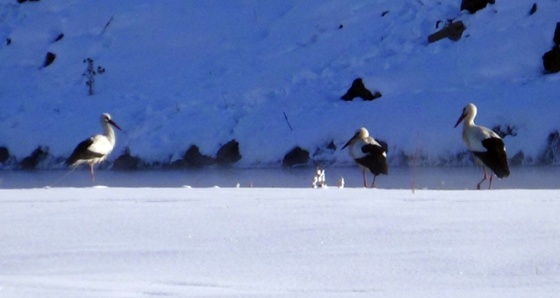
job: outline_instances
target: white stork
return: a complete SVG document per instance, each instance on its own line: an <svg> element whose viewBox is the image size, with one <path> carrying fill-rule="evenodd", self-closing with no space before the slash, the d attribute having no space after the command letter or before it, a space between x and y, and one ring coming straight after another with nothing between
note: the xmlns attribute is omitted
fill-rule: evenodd
<svg viewBox="0 0 560 298"><path fill-rule="evenodd" d="M487 178L486 166L495 174L490 173L489 189L491 189L494 174L499 178L503 178L508 177L510 173L505 146L503 141L494 131L482 126L475 125L474 120L477 113L477 108L474 104L470 103L464 107L464 109L455 126L456 127L463 121L463 130L462 137L466 146L474 155L475 160L482 165L484 175L482 180L477 185L477 189L481 189L481 185Z"/></svg>
<svg viewBox="0 0 560 298"><path fill-rule="evenodd" d="M356 163L362 168L364 187L367 187L366 170L369 170L374 176L371 188L375 188L376 177L381 174L388 174L388 164L386 155L387 149L385 148L373 138L369 134L368 130L363 127L358 129L354 135L341 149L341 150L349 146L349 153Z"/></svg>
<svg viewBox="0 0 560 298"><path fill-rule="evenodd" d="M84 163L89 164L92 177L95 180L93 165L99 163L107 158L107 157L113 149L116 141L115 133L111 126L112 125L121 131L121 128L112 120L110 115L106 113L103 113L100 118L100 123L105 133L95 135L79 143L65 163L74 167Z"/></svg>

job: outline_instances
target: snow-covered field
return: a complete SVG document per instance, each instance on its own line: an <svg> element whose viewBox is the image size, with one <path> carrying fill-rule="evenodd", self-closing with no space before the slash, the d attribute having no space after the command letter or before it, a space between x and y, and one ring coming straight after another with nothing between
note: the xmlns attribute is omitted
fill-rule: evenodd
<svg viewBox="0 0 560 298"><path fill-rule="evenodd" d="M94 188L0 189L0 298L175 297L514 297L556 297L560 291L560 215L560 193L556 190L503 190L485 191L391 190L352 188L303 189L273 188Z"/></svg>

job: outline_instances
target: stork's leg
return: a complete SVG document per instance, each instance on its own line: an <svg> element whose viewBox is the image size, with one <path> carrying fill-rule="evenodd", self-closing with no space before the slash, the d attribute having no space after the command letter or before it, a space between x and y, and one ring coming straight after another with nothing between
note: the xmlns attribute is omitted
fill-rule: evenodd
<svg viewBox="0 0 560 298"><path fill-rule="evenodd" d="M90 163L90 170L92 178L92 181L95 181L95 177L94 172L93 163Z"/></svg>
<svg viewBox="0 0 560 298"><path fill-rule="evenodd" d="M366 169L363 169L363 179L364 187L368 188L367 187L366 173Z"/></svg>
<svg viewBox="0 0 560 298"><path fill-rule="evenodd" d="M375 184L376 178L378 176L374 175L373 182L372 180L371 188L375 188Z"/></svg>
<svg viewBox="0 0 560 298"><path fill-rule="evenodd" d="M488 189L492 189L492 185L494 174L491 172L490 174L489 185Z"/></svg>
<svg viewBox="0 0 560 298"><path fill-rule="evenodd" d="M483 165L483 171L484 175L482 180L477 184L477 189L481 190L479 189L481 189L481 185L487 178L486 168Z"/></svg>

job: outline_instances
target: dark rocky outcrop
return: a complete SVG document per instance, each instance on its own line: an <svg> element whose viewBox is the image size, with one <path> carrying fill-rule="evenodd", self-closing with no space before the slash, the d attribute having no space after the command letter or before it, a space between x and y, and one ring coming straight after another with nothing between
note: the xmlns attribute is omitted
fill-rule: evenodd
<svg viewBox="0 0 560 298"><path fill-rule="evenodd" d="M1 147L0 148L0 163L4 163L6 161L10 158L10 154L8 148L7 148L3 146Z"/></svg>
<svg viewBox="0 0 560 298"><path fill-rule="evenodd" d="M462 0L460 10L466 10L473 14L479 10L483 9L489 4L494 4L496 0Z"/></svg>
<svg viewBox="0 0 560 298"><path fill-rule="evenodd" d="M227 143L222 146L217 152L216 161L219 165L224 166L230 165L235 163L239 161L242 157L239 150L239 143L234 139Z"/></svg>
<svg viewBox="0 0 560 298"><path fill-rule="evenodd" d="M543 61L543 65L545 72L550 73L555 73L560 72L560 22L557 22L553 38L554 45L552 49L545 53L542 57Z"/></svg>
<svg viewBox="0 0 560 298"><path fill-rule="evenodd" d="M45 60L43 64L43 67L46 67L50 65L54 62L56 58L56 54L52 53L53 52L48 52L45 57Z"/></svg>
<svg viewBox="0 0 560 298"><path fill-rule="evenodd" d="M534 3L531 8L529 12L529 15L532 15L536 13L537 11L537 3Z"/></svg>
<svg viewBox="0 0 560 298"><path fill-rule="evenodd" d="M64 38L64 34L62 33L61 33L54 39L54 43L55 42L62 40Z"/></svg>
<svg viewBox="0 0 560 298"><path fill-rule="evenodd" d="M183 159L185 168L186 167L195 168L199 168L207 166L210 166L216 163L215 159L209 156L201 154L199 149L196 145L192 145L185 153Z"/></svg>
<svg viewBox="0 0 560 298"><path fill-rule="evenodd" d="M308 151L303 149L298 146L297 146L287 153L284 157L282 163L283 167L291 167L301 165L306 165L308 164L310 159L310 155Z"/></svg>
<svg viewBox="0 0 560 298"><path fill-rule="evenodd" d="M116 170L134 170L138 169L141 164L141 159L137 157L131 155L131 154L129 147L125 148L124 153L117 158L113 163L112 168Z"/></svg>
<svg viewBox="0 0 560 298"><path fill-rule="evenodd" d="M40 146L39 146L28 156L23 159L20 163L19 165L21 169L29 170L34 169L44 160L48 157L49 153L48 152L48 148L44 148Z"/></svg>
<svg viewBox="0 0 560 298"><path fill-rule="evenodd" d="M445 25L442 29L428 36L428 42L431 43L438 41L442 39L447 38L453 41L457 41L461 39L463 32L467 29L462 21L454 22L451 21Z"/></svg>
<svg viewBox="0 0 560 298"><path fill-rule="evenodd" d="M542 56L543 62L543 66L546 72L551 73L553 73L560 72L560 46L556 45L553 49L547 52Z"/></svg>
<svg viewBox="0 0 560 298"><path fill-rule="evenodd" d="M509 161L510 165L514 166L518 166L522 165L524 160L525 160L525 156L523 152L524 151L520 151L511 157Z"/></svg>
<svg viewBox="0 0 560 298"><path fill-rule="evenodd" d="M559 21L556 25L555 34L554 32L553 42L554 42L556 46L560 46L560 23Z"/></svg>
<svg viewBox="0 0 560 298"><path fill-rule="evenodd" d="M380 92L376 91L373 93L365 87L364 82L363 84L362 78L356 78L353 82L351 86L347 91L341 98L345 101L350 101L357 97L359 97L366 101L370 101L378 98L382 96Z"/></svg>

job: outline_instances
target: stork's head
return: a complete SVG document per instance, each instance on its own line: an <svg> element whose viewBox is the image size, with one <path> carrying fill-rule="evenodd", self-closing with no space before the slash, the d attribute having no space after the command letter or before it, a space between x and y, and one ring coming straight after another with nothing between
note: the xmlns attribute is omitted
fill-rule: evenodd
<svg viewBox="0 0 560 298"><path fill-rule="evenodd" d="M105 113L104 112L101 116L100 121L101 119L101 124L104 126L108 124L110 124L116 128L120 130L122 130L112 119L110 115L111 114Z"/></svg>
<svg viewBox="0 0 560 298"><path fill-rule="evenodd" d="M468 103L463 109L463 111L461 115L457 121L454 127L457 127L462 121L471 122L473 121L477 113L477 107L472 103Z"/></svg>
<svg viewBox="0 0 560 298"><path fill-rule="evenodd" d="M345 148L349 145L360 139L364 139L368 137L369 135L369 133L367 129L363 127L361 127L356 131L354 135L341 149L341 150Z"/></svg>

